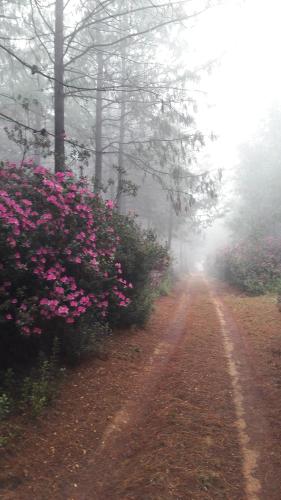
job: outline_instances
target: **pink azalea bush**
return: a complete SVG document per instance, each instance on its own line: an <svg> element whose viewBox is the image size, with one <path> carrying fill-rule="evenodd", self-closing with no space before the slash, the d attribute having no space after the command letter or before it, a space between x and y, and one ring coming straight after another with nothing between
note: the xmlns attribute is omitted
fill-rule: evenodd
<svg viewBox="0 0 281 500"><path fill-rule="evenodd" d="M98 321L106 316L110 304L124 309L130 302L127 293L132 286L123 278L121 264L115 258L119 240L112 223L113 213L113 205L111 201L105 203L93 194L83 181L77 181L70 171L53 174L43 167L34 167L31 163L20 166L13 163L2 163L0 169L0 320L5 329L13 329L25 335L39 335L47 330L51 321L55 320L71 326L90 309Z"/></svg>
<svg viewBox="0 0 281 500"><path fill-rule="evenodd" d="M281 283L281 242L280 238L272 237L265 238L253 241L249 240L234 244L220 251L213 264L213 268L218 276L231 284L252 295L258 295L270 290L279 290Z"/></svg>

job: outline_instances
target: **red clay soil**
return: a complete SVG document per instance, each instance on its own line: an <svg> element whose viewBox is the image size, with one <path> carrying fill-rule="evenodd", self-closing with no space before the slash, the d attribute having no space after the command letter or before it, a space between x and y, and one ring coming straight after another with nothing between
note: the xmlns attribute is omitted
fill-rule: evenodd
<svg viewBox="0 0 281 500"><path fill-rule="evenodd" d="M69 375L54 406L35 422L26 423L25 429L17 444L4 452L0 465L0 499L39 500L147 500L246 499L246 480L243 475L244 459L237 426L237 413L233 396L233 388L221 332L221 325L210 289L201 277L194 277L178 286L169 297L159 298L152 319L144 330L122 332L105 341L105 358L89 360ZM260 423L267 431L257 442L260 459L256 472L262 484L261 496L251 498L275 500L280 482L280 435L277 418L280 407L281 355L280 337L281 317L272 302L267 303L268 321L261 325L261 315L258 301L237 311L235 307L242 299L231 294L229 290L216 289L219 296L223 294L228 327L232 336L231 325L242 337L247 336L247 350L243 350L243 366L248 363L256 369L246 371L244 406L250 404L252 392ZM252 432L251 422L247 421L250 439L256 439L257 421ZM259 335L249 333L256 320L258 315ZM260 382L269 395L267 400L260 391ZM236 340L235 349L236 356L240 341ZM250 378L253 372L258 380ZM268 490L270 481L274 486Z"/></svg>

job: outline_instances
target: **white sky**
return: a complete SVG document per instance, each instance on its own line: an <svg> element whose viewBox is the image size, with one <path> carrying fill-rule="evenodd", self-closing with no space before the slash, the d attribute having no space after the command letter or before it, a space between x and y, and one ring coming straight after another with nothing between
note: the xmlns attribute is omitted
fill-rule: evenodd
<svg viewBox="0 0 281 500"><path fill-rule="evenodd" d="M201 117L205 126L209 127L220 137L210 150L214 166L229 168L237 162L237 145L250 139L272 101L281 101L281 0L224 0L221 6L214 8L204 15L192 30L192 46L197 46L194 55L195 61L202 61L211 60L223 54L219 63L214 68L211 75L204 77L201 83L201 87L208 92L207 101L210 105L208 112L204 111Z"/></svg>
<svg viewBox="0 0 281 500"><path fill-rule="evenodd" d="M193 65L215 59L221 55L220 62L215 65L210 75L203 76L200 87L207 92L205 109L202 105L198 118L198 126L212 130L220 138L207 148L208 162L212 169L221 168L226 169L222 203L230 198L235 186L233 179L237 170L239 145L251 140L259 126L260 122L274 102L281 103L281 0L222 0L221 5L204 14L191 30L187 29L187 40L191 39L190 46L195 47ZM205 252L226 244L228 236L223 220L219 219L206 233ZM187 65L191 59L188 54Z"/></svg>

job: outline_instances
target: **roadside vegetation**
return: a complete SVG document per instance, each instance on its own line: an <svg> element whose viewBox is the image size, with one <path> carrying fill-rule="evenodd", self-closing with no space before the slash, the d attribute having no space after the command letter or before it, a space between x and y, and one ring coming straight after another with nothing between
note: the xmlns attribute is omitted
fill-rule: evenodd
<svg viewBox="0 0 281 500"><path fill-rule="evenodd" d="M231 242L216 255L210 263L211 270L220 278L237 287L241 290L252 295L260 295L268 292L281 293L281 241L280 237L281 219L280 191L281 187L281 170L280 160L281 148L279 138L276 132L281 121L281 107L275 106L261 125L259 130L253 141L240 148L240 161L236 178L236 189L231 212L227 219L227 224L232 233Z"/></svg>
<svg viewBox="0 0 281 500"><path fill-rule="evenodd" d="M220 278L235 286L241 290L251 295L261 295L268 292L278 293L281 289L281 242L279 238L267 238L260 241L244 241L228 247L219 252L214 263L216 275Z"/></svg>
<svg viewBox="0 0 281 500"><path fill-rule="evenodd" d="M31 162L20 166L14 163L2 163L0 170L0 222L1 328L0 347L1 369L0 420L4 419L11 414L20 411L27 411L34 416L38 415L56 394L65 366L73 365L86 355L98 349L102 338L112 332L112 328L123 326L144 326L152 309L153 300L157 294L167 290L169 258L167 249L158 242L153 232L142 230L134 219L117 213L111 200L104 202L99 195L94 195L83 180L76 181L70 170L53 174L42 167L35 167Z"/></svg>

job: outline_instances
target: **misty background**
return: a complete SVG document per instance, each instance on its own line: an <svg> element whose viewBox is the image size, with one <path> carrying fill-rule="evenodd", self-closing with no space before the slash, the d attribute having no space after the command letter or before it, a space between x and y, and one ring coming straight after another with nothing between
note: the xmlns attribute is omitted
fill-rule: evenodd
<svg viewBox="0 0 281 500"><path fill-rule="evenodd" d="M54 122L58 108L54 86L54 76L58 70L55 13L60 7L64 35L62 59L64 91L64 125L59 137L65 148L63 162L79 176L84 176L105 199L114 199L119 213L134 215L143 226L156 232L160 239L171 249L175 264L185 271L202 266L207 256L233 241L260 236L276 235L279 231L279 186L280 180L279 149L281 69L278 60L281 34L279 28L281 6L278 1L211 1L149 2L76 0L51 2L35 0L6 2L2 0L0 7L2 33L0 46L1 62L1 132L0 143L2 160L16 161L31 158L53 170L56 153Z"/></svg>

